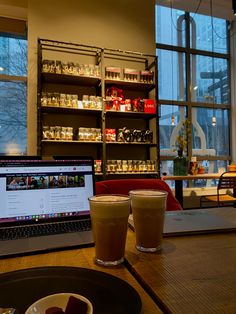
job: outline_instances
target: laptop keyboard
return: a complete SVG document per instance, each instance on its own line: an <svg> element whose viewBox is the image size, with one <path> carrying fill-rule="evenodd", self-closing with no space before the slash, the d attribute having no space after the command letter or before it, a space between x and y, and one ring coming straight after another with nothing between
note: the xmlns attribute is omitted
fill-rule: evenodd
<svg viewBox="0 0 236 314"><path fill-rule="evenodd" d="M59 234L76 232L87 231L91 230L91 221L89 220L78 220L80 221L61 222L48 224L32 225L15 227L11 227L2 229L0 229L0 240L12 240L39 236Z"/></svg>

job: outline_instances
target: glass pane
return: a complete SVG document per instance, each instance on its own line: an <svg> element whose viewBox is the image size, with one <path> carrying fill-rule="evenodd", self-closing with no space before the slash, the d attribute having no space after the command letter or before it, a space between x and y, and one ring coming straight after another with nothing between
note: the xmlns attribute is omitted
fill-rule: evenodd
<svg viewBox="0 0 236 314"><path fill-rule="evenodd" d="M157 51L158 61L158 81L159 95L159 99L186 101L186 83L185 58L185 54L171 51L158 49Z"/></svg>
<svg viewBox="0 0 236 314"><path fill-rule="evenodd" d="M157 5L156 6L156 42L161 44L165 44L177 46L181 46L185 47L186 45L185 32L186 25L185 27L184 11L177 10Z"/></svg>
<svg viewBox="0 0 236 314"><path fill-rule="evenodd" d="M0 36L0 74L12 75L17 76L26 76L27 74L27 41L22 39L11 38L5 37Z"/></svg>
<svg viewBox="0 0 236 314"><path fill-rule="evenodd" d="M26 154L26 83L12 82L0 82L0 154Z"/></svg>
<svg viewBox="0 0 236 314"><path fill-rule="evenodd" d="M175 144L177 134L178 136L179 127L185 119L186 113L186 108L183 106L164 105L160 105L159 113L160 117L159 123L160 145L160 155L163 156L176 156L177 154ZM172 115L174 118L174 124L172 124Z"/></svg>
<svg viewBox="0 0 236 314"><path fill-rule="evenodd" d="M190 29L190 43L191 48L203 50L207 51L223 53L227 53L228 48L227 45L227 24L226 20L214 17L211 21L211 16L202 15L198 14L190 13L191 20ZM211 40L213 36L213 41Z"/></svg>
<svg viewBox="0 0 236 314"><path fill-rule="evenodd" d="M213 110L205 108L192 108L192 128L193 132L192 145L193 149L192 156L220 156L229 155L229 113L227 109L221 110L222 109L215 110L216 121L216 125L212 127L212 122ZM215 171L217 169L211 169Z"/></svg>
<svg viewBox="0 0 236 314"><path fill-rule="evenodd" d="M217 103L226 104L230 103L229 81L228 72L228 63L226 59L215 58L197 55L192 55L191 60L191 74L192 86L191 90L192 96L192 101L198 102L202 102L213 103L213 99Z"/></svg>

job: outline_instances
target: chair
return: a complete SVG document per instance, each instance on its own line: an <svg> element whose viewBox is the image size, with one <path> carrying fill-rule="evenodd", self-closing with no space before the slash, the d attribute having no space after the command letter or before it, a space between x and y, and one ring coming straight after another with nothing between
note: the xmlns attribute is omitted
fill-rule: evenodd
<svg viewBox="0 0 236 314"><path fill-rule="evenodd" d="M128 195L130 190L141 189L151 189L164 190L168 192L167 201L167 211L182 210L182 208L180 204L173 194L169 186L165 182L160 179L119 179L117 180L110 180L100 181L96 182L96 194L123 194Z"/></svg>
<svg viewBox="0 0 236 314"><path fill-rule="evenodd" d="M229 171L231 172L226 172L222 173L219 179L217 187L217 194L215 195L201 196L200 199L200 207L202 207L202 204L208 202L213 202L217 203L217 205L219 208L221 204L223 205L229 203L235 202L236 204L236 197L233 196L229 194L229 189L233 189L233 193L235 191L236 187L236 172L235 172ZM226 190L224 194L220 193L221 190Z"/></svg>

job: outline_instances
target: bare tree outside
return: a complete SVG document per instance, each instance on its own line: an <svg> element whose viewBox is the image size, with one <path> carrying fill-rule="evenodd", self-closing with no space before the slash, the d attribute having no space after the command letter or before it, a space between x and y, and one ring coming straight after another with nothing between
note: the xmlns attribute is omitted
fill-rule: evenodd
<svg viewBox="0 0 236 314"><path fill-rule="evenodd" d="M27 112L27 40L2 36L0 36L0 154L26 154L27 126L26 124Z"/></svg>

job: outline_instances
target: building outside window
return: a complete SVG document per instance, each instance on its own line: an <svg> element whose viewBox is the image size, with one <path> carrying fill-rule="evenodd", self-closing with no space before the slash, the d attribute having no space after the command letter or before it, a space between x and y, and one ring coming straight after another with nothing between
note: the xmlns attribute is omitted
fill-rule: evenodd
<svg viewBox="0 0 236 314"><path fill-rule="evenodd" d="M196 155L199 164L204 166L206 172L218 172L220 168L225 170L230 160L230 113L231 107L229 73L229 41L228 24L226 20L205 15L190 13L175 9L156 5L156 45L158 60L159 108L161 173L173 174L173 160L176 154L175 143L178 131L183 121L187 119L191 122L191 127L186 154L189 160ZM205 181L196 180L194 184L198 186L204 185ZM212 125L212 116L216 117L216 126ZM206 184L214 185L216 183L212 180Z"/></svg>
<svg viewBox="0 0 236 314"><path fill-rule="evenodd" d="M26 124L27 102L27 40L25 35L21 35L9 32L5 32L1 28L0 37L0 155L13 155L26 154L27 148L27 128Z"/></svg>

